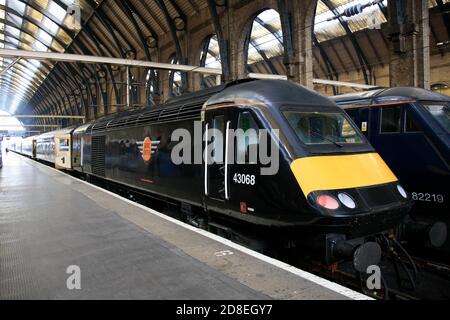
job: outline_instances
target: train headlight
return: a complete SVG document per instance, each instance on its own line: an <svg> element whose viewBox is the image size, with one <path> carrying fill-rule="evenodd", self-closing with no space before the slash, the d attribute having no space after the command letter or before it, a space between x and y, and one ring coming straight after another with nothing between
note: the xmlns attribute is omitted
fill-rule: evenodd
<svg viewBox="0 0 450 320"><path fill-rule="evenodd" d="M339 208L339 203L337 199L331 196L327 195L321 195L316 198L316 203L324 208L334 210Z"/></svg>
<svg viewBox="0 0 450 320"><path fill-rule="evenodd" d="M407 198L407 194L403 187L401 185L397 185L397 189L398 191L402 196L403 197L406 199Z"/></svg>
<svg viewBox="0 0 450 320"><path fill-rule="evenodd" d="M338 198L342 204L343 204L347 207L351 209L355 209L356 208L356 204L355 202L348 194L344 193L339 193L338 196Z"/></svg>

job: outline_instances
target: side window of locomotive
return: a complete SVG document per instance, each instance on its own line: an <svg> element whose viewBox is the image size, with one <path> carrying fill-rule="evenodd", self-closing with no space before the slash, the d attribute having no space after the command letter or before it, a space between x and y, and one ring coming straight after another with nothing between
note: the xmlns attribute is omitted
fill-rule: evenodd
<svg viewBox="0 0 450 320"><path fill-rule="evenodd" d="M402 108L398 106L387 106L379 108L381 109L380 114L381 120L380 133L400 133L401 125L401 114Z"/></svg>
<svg viewBox="0 0 450 320"><path fill-rule="evenodd" d="M237 135L236 138L237 140L235 144L236 146L236 163L257 164L258 159L257 154L258 147L259 141L259 127L251 113L247 111L239 114L237 130L238 129L242 135Z"/></svg>
<svg viewBox="0 0 450 320"><path fill-rule="evenodd" d="M412 111L411 111L406 107L405 107L404 126L404 131L408 133L409 132L421 132L423 131L419 124L416 121L413 116Z"/></svg>
<svg viewBox="0 0 450 320"><path fill-rule="evenodd" d="M213 129L215 129L218 135L213 137L213 152L212 150L213 161L216 163L223 163L224 159L224 151L223 153L224 145L224 139L225 125L224 116L222 115L214 117L213 122ZM218 133L220 132L221 134Z"/></svg>

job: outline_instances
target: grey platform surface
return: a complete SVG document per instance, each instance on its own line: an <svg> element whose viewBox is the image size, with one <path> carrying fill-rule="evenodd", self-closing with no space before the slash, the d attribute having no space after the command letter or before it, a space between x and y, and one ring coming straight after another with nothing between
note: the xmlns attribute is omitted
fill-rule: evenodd
<svg viewBox="0 0 450 320"><path fill-rule="evenodd" d="M272 299L347 299L347 297L226 245L185 228L143 209L43 165L10 152L4 156L4 167L0 171L0 299ZM81 290L68 290L66 283L69 276L66 272L70 265L79 266L81 271Z"/></svg>

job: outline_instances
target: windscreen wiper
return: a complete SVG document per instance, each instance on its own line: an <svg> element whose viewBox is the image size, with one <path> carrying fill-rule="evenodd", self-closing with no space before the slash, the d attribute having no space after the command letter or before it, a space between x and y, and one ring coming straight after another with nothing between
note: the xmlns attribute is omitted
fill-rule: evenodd
<svg viewBox="0 0 450 320"><path fill-rule="evenodd" d="M315 135L320 137L325 140L332 143L336 146L340 148L344 148L342 147L344 146L338 143L333 140L326 137L320 133L312 130L309 130L309 132Z"/></svg>

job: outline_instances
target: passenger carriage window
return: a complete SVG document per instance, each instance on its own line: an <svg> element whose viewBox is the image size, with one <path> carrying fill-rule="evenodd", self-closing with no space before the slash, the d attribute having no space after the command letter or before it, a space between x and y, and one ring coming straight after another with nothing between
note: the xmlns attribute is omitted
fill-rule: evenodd
<svg viewBox="0 0 450 320"><path fill-rule="evenodd" d="M406 107L405 109L405 122L404 127L405 132L421 132L423 131L419 125L417 123L413 117L411 111L409 111Z"/></svg>
<svg viewBox="0 0 450 320"><path fill-rule="evenodd" d="M69 151L69 139L59 139L60 149L60 151Z"/></svg>
<svg viewBox="0 0 450 320"><path fill-rule="evenodd" d="M259 143L259 128L251 113L249 112L243 112L239 114L238 125L237 129L241 130L242 136L237 134L236 149L236 160L238 164L244 162L250 164L256 164L258 159L257 158L257 146ZM255 151L250 151L253 149Z"/></svg>
<svg viewBox="0 0 450 320"><path fill-rule="evenodd" d="M401 125L401 107L399 106L384 106L386 107L381 107L381 122L380 133L400 133Z"/></svg>

